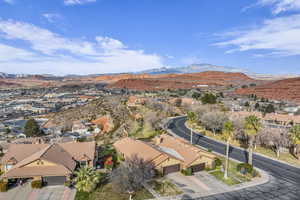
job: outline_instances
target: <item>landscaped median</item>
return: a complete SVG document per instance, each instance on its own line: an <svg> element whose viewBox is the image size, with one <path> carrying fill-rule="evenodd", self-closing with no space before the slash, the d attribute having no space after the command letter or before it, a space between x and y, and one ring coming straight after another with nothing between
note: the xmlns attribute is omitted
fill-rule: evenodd
<svg viewBox="0 0 300 200"><path fill-rule="evenodd" d="M260 175L252 166L248 165L245 163L238 163L231 160L229 162L229 167L228 172L229 170L229 175L227 179L224 178L224 170L223 163L225 163L225 158L221 157L219 157L219 159L216 163L217 166L213 169L206 169L207 172L212 175L217 179L230 186L241 184L246 182L250 182L253 178L257 178L261 176Z"/></svg>

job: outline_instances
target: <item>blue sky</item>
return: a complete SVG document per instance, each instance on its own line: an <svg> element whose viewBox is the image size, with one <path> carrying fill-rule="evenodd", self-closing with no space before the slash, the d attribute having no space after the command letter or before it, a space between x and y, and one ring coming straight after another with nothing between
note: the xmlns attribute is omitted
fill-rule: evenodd
<svg viewBox="0 0 300 200"><path fill-rule="evenodd" d="M199 63L208 63L218 65L235 67L259 73L289 74L300 73L300 0L136 0L0 0L0 71L10 73L26 73L41 74L50 73L59 75L70 74L83 74L104 73L138 71L166 66L171 67L176 67Z"/></svg>

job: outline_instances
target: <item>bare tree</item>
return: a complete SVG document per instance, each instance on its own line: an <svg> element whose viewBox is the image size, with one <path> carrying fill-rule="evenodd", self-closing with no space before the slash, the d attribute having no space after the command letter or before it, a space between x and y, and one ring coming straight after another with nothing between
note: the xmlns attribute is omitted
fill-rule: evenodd
<svg viewBox="0 0 300 200"><path fill-rule="evenodd" d="M239 116L233 115L229 117L232 122L233 122L235 129L235 139L236 139L242 142L243 143L247 143L248 139L248 138L245 132L244 125L245 118L241 116Z"/></svg>
<svg viewBox="0 0 300 200"><path fill-rule="evenodd" d="M134 156L130 159L128 159L117 168L111 172L111 181L113 185L113 188L119 192L128 193L130 194L137 191L141 189L145 183L153 178L155 174L154 172L154 168L153 164L142 159L136 156Z"/></svg>
<svg viewBox="0 0 300 200"><path fill-rule="evenodd" d="M272 149L276 152L277 157L279 157L281 152L282 152L282 149L290 146L289 134L287 129L275 128L270 128L264 127L258 136L257 139L260 144L271 148Z"/></svg>
<svg viewBox="0 0 300 200"><path fill-rule="evenodd" d="M153 129L155 130L159 130L161 127L161 123L163 119L164 118L160 116L159 113L151 112L147 112L144 117L144 122L148 122Z"/></svg>
<svg viewBox="0 0 300 200"><path fill-rule="evenodd" d="M207 112L209 113L205 113L201 118L201 123L207 128L213 131L213 132L215 136L216 132L222 130L223 127L225 122L228 121L228 118L224 113L220 112Z"/></svg>

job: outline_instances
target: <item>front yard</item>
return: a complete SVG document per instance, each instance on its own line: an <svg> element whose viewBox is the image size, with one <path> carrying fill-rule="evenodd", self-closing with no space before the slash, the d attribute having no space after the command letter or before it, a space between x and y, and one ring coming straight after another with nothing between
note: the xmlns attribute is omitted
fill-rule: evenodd
<svg viewBox="0 0 300 200"><path fill-rule="evenodd" d="M161 179L154 180L149 183L150 185L154 190L156 192L162 196L174 196L179 195L183 193L179 188L168 180L167 180L163 178Z"/></svg>
<svg viewBox="0 0 300 200"><path fill-rule="evenodd" d="M251 181L253 177L258 177L261 175L254 169L252 170L254 170L252 174L245 174L240 173L237 168L238 168L239 163L231 160L229 160L228 179L224 179L224 171L221 166L217 166L216 169L209 171L210 174L214 176L219 180L220 180L230 186L242 183ZM225 164L225 158L223 157L219 157L223 164Z"/></svg>
<svg viewBox="0 0 300 200"><path fill-rule="evenodd" d="M94 190L94 191L90 193L84 192L77 192L76 195L75 200L128 200L129 198L129 194L126 194L115 192L112 187L112 184L108 183L107 184L101 185ZM133 197L134 200L142 200L154 198L146 189L142 189L134 194Z"/></svg>

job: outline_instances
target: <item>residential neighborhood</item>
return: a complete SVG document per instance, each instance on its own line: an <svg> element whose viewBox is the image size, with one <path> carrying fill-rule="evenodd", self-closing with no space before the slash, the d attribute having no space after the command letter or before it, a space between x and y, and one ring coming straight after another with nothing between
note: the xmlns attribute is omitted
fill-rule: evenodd
<svg viewBox="0 0 300 200"><path fill-rule="evenodd" d="M300 4L300 0L126 0L0 0L0 200L300 200Z"/></svg>

